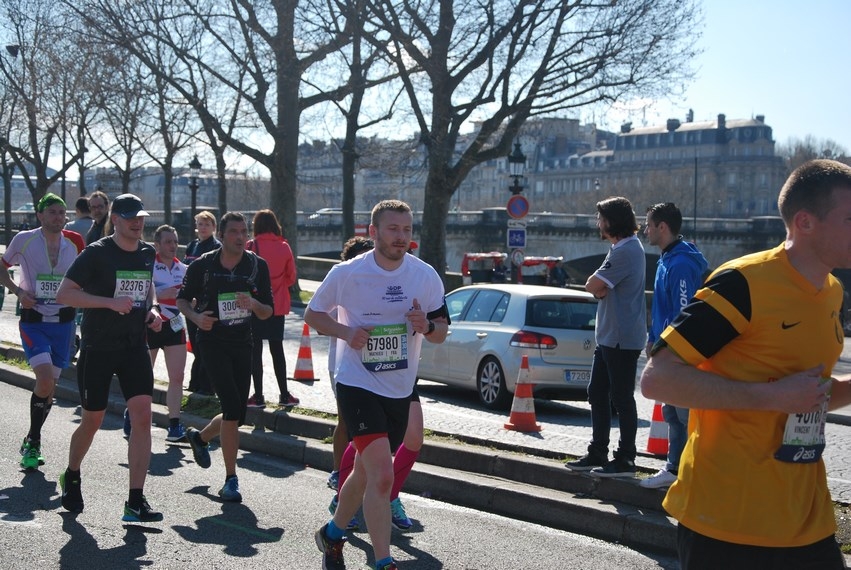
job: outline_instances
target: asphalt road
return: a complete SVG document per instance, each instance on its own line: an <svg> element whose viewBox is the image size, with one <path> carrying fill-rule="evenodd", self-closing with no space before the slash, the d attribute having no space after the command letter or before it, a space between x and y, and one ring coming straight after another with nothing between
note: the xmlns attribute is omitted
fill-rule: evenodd
<svg viewBox="0 0 851 570"><path fill-rule="evenodd" d="M23 472L19 467L17 449L28 426L26 412L29 392L0 382L0 415L6 418L0 439L0 568L61 568L86 570L128 568L184 569L189 568L319 568L321 558L314 544L313 532L328 519L327 505L332 493L325 485L326 473L259 453L239 452L238 470L244 503L224 504L215 496L224 476L220 453L214 449L212 467L206 471L195 465L187 444L165 444L161 430L154 430L153 457L145 491L152 505L164 513L164 522L144 525L120 521L127 488L126 444L118 415L108 414L103 427L97 435L82 468L82 489L86 507L79 516L64 511L59 504L58 476L66 464L68 439L79 420L79 407L59 399L53 409L43 431L43 449L47 462L40 472ZM596 569L674 569L677 565L671 558L638 552L622 546L403 493L403 498L415 523L411 533L393 533L392 552L402 570L462 569L513 570L546 567ZM373 561L366 534L354 534L345 549L349 569L364 569Z"/></svg>

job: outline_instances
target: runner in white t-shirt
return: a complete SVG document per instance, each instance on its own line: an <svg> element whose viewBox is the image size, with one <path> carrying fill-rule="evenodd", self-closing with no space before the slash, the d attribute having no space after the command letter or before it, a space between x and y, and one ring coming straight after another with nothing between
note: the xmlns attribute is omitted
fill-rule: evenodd
<svg viewBox="0 0 851 570"><path fill-rule="evenodd" d="M397 200L384 200L373 208L369 232L376 249L333 267L314 295L305 313L305 322L322 333L339 339L336 374L338 404L357 452L354 471L339 491L339 503L333 518L316 533L316 543L324 555L324 567L343 567L344 530L362 503L376 562L376 568L395 568L389 549L391 528L390 495L393 479L391 450L399 446L406 430L411 394L414 388L422 338L440 344L446 337L448 322L442 281L432 267L407 253L412 239L413 217L409 205ZM329 313L335 308L339 311L336 320Z"/></svg>
<svg viewBox="0 0 851 570"><path fill-rule="evenodd" d="M33 470L45 463L41 450L41 429L51 408L56 382L63 368L69 366L76 325L74 321L76 310L56 302L56 292L66 271L77 256L77 246L61 232L65 224L66 205L59 196L49 193L40 199L36 207L40 228L19 232L10 242L2 258L0 269L0 283L16 294L21 304L20 329L22 345L27 359L35 374L35 383L30 403L30 429L20 448L21 457L20 464L24 469ZM14 265L20 265L19 285L14 284L8 269Z"/></svg>

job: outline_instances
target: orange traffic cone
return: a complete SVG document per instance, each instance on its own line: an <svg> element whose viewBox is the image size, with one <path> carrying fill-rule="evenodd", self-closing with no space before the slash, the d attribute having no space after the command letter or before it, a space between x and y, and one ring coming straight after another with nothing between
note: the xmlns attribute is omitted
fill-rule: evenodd
<svg viewBox="0 0 851 570"><path fill-rule="evenodd" d="M312 382L319 380L314 376L312 358L312 352L309 333L309 327L305 322L303 329L295 371L292 379L298 381Z"/></svg>
<svg viewBox="0 0 851 570"><path fill-rule="evenodd" d="M528 355L523 355L520 369L518 373L518 377L515 388L515 392L508 423L504 423L504 428L524 432L536 432L541 431L541 427L536 421L532 385L528 380L529 370L528 359Z"/></svg>
<svg viewBox="0 0 851 570"><path fill-rule="evenodd" d="M652 454L662 456L666 456L668 452L668 429L662 413L662 404L656 400L654 405L647 446L646 451Z"/></svg>

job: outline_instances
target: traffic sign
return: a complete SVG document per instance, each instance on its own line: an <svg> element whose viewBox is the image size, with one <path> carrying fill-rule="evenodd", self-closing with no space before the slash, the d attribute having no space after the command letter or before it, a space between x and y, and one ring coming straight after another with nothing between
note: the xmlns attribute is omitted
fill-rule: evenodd
<svg viewBox="0 0 851 570"><path fill-rule="evenodd" d="M525 217L529 211L529 202L523 195L513 195L507 202L506 208L508 216L515 219L519 219Z"/></svg>
<svg viewBox="0 0 851 570"><path fill-rule="evenodd" d="M507 222L507 228L520 228L524 229L527 227L527 223L525 220L509 219Z"/></svg>
<svg viewBox="0 0 851 570"><path fill-rule="evenodd" d="M524 250L520 249L513 249L510 254L512 265L519 267L523 264L525 259Z"/></svg>
<svg viewBox="0 0 851 570"><path fill-rule="evenodd" d="M526 228L507 228L507 244L508 248L526 248Z"/></svg>

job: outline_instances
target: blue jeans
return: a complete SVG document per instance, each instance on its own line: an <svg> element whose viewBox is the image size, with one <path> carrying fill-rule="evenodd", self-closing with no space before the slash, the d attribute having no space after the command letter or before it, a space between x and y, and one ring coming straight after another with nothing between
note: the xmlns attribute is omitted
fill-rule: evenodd
<svg viewBox="0 0 851 570"><path fill-rule="evenodd" d="M662 407L663 418L668 425L668 438L669 448L667 457L666 470L675 474L678 473L678 469L682 452L688 437L688 427L689 409L672 406L665 403Z"/></svg>
<svg viewBox="0 0 851 570"><path fill-rule="evenodd" d="M591 406L592 430L592 441L588 451L592 453L607 456L610 438L612 407L616 410L619 418L620 436L617 457L634 461L636 454L637 411L634 395L637 366L640 350L634 350L615 348L598 345L595 349L590 382L588 388L588 395Z"/></svg>

